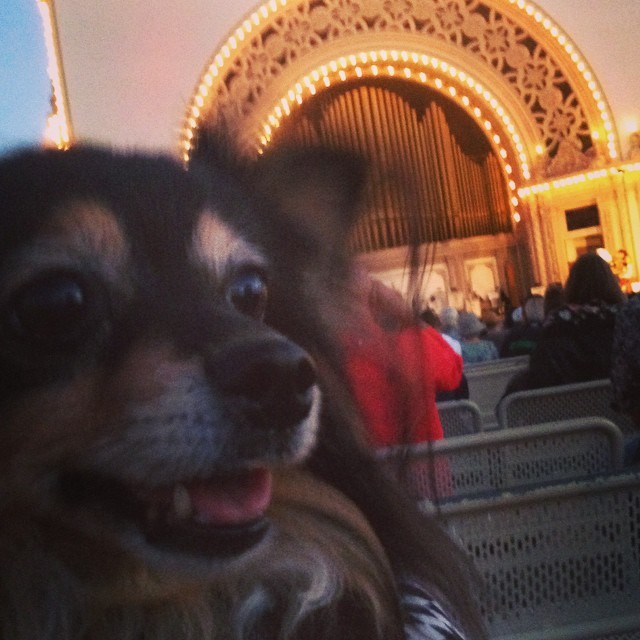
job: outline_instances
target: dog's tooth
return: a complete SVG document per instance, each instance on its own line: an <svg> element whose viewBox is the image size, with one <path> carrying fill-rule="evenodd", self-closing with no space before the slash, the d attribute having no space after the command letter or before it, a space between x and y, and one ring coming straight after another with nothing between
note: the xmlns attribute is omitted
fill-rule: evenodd
<svg viewBox="0 0 640 640"><path fill-rule="evenodd" d="M192 506L190 497L188 492L184 485L180 484L176 484L173 493L173 510L178 519L186 519L192 515Z"/></svg>

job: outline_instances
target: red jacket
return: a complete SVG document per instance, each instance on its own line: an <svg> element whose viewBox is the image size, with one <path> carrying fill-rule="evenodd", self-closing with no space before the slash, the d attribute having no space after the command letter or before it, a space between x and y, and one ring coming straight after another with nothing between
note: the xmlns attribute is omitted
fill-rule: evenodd
<svg viewBox="0 0 640 640"><path fill-rule="evenodd" d="M417 325L392 334L387 333L378 327L371 327L366 336L359 338L352 336L346 340L346 369L352 390L372 439L372 444L377 447L437 440L443 437L442 427L435 403L436 392L454 390L459 386L462 376L463 362L436 330L427 325Z"/></svg>

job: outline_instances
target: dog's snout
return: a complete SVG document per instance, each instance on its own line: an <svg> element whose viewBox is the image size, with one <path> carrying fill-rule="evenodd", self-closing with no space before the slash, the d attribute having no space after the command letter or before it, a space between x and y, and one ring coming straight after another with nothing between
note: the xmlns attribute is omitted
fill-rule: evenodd
<svg viewBox="0 0 640 640"><path fill-rule="evenodd" d="M246 405L253 417L259 417L270 427L286 428L299 422L309 415L314 401L313 389L317 380L315 365L306 352L291 342L280 340L266 342L259 344L250 342L243 345L235 345L226 352L225 361L218 360L214 374L218 387L229 397L247 401Z"/></svg>

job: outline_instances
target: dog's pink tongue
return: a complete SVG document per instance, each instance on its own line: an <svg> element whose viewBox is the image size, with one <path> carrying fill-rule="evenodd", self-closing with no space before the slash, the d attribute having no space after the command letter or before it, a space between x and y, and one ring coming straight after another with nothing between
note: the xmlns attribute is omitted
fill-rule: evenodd
<svg viewBox="0 0 640 640"><path fill-rule="evenodd" d="M236 475L208 480L190 482L186 486L191 502L194 517L203 524L210 524L216 526L228 526L244 524L251 522L263 516L271 501L272 489L272 473L267 469L255 469Z"/></svg>

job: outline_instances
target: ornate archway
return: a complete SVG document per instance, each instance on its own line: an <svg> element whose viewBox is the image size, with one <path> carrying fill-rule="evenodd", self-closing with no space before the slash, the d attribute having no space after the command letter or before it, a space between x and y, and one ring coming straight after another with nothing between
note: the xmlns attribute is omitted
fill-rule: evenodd
<svg viewBox="0 0 640 640"><path fill-rule="evenodd" d="M504 177L512 219L516 224L522 220L518 234L531 249L531 281L544 281L558 273L549 241L552 232L539 210L526 201L526 187L580 171L597 171L617 161L620 146L607 102L592 70L576 46L552 19L534 5L522 0L270 0L244 18L206 65L187 111L179 145L186 159L198 130L220 117L234 129L235 136L247 153L258 153L305 103L338 85L364 78L394 78L440 93L471 117L484 133Z"/></svg>

